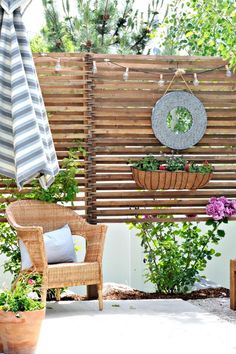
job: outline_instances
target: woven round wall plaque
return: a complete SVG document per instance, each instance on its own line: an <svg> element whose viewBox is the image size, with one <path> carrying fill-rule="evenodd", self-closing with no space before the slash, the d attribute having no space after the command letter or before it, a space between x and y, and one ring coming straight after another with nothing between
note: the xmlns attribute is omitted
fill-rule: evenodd
<svg viewBox="0 0 236 354"><path fill-rule="evenodd" d="M205 133L207 125L207 116L205 108L201 101L193 94L185 91L174 91L166 94L160 99L158 100L153 109L152 114L152 129L157 139L164 145L175 150L181 150L189 148L193 146L199 142Z"/></svg>

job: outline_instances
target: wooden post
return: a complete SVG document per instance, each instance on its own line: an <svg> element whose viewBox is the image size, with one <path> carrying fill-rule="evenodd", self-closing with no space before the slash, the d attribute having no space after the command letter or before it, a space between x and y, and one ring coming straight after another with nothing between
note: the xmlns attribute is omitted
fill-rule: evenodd
<svg viewBox="0 0 236 354"><path fill-rule="evenodd" d="M96 169L95 152L94 129L94 114L93 110L94 106L93 91L94 87L94 83L92 70L93 66L93 60L91 55L87 54L85 58L87 77L86 76L87 92L88 127L87 148L87 156L86 179L86 188L87 190L86 195L87 217L87 221L92 224L96 224L96 213L95 215L96 207ZM97 285L87 285L87 295L88 299L98 299L98 292Z"/></svg>
<svg viewBox="0 0 236 354"><path fill-rule="evenodd" d="M232 260L230 260L230 307L232 310L236 310L236 259Z"/></svg>
<svg viewBox="0 0 236 354"><path fill-rule="evenodd" d="M86 80L87 90L86 88L87 95L86 100L87 98L87 105L88 125L87 148L87 155L86 178L86 196L87 202L86 200L87 212L87 221L91 224L96 224L96 212L95 214L96 208L96 163L95 159L96 155L95 150L94 123L94 113L93 111L94 107L93 90L94 88L92 68L93 68L93 60L91 55L87 54L85 57L86 76Z"/></svg>

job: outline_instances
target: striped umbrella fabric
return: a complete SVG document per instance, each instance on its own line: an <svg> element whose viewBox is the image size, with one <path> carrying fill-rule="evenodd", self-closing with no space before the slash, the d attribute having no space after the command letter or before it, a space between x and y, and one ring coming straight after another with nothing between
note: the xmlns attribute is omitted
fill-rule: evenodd
<svg viewBox="0 0 236 354"><path fill-rule="evenodd" d="M18 187L21 189L23 185L37 176L43 188L49 187L59 170L57 158L45 108L29 43L27 37L26 31L23 23L20 8L26 0L1 0L0 5L0 24L1 28L0 37L0 174L15 179Z"/></svg>

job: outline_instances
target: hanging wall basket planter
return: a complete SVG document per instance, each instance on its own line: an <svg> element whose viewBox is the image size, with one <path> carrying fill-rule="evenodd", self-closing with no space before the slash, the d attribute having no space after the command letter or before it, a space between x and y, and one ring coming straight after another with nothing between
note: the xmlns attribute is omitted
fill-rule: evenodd
<svg viewBox="0 0 236 354"><path fill-rule="evenodd" d="M148 190L155 190L162 189L160 190L177 189L188 189L193 190L201 188L205 186L209 182L212 177L212 173L189 172L183 171L177 171L173 172L167 171L143 171L138 169L134 167L131 167L133 178L135 180L137 187Z"/></svg>

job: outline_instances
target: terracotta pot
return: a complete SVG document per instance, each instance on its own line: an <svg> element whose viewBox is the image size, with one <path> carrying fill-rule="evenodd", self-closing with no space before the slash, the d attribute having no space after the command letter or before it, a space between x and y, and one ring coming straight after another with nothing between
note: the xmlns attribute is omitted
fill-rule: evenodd
<svg viewBox="0 0 236 354"><path fill-rule="evenodd" d="M0 353L3 352L6 354L32 354L35 352L40 330L41 325L42 321L45 316L45 309L40 310L19 312L20 317L18 318L15 313L11 312L0 311Z"/></svg>
<svg viewBox="0 0 236 354"><path fill-rule="evenodd" d="M160 189L164 190L171 189L196 189L201 188L207 184L212 177L212 173L203 174L198 172L194 173L183 171L177 171L173 172L167 171L142 171L131 166L133 177L138 187L149 190L155 190Z"/></svg>

